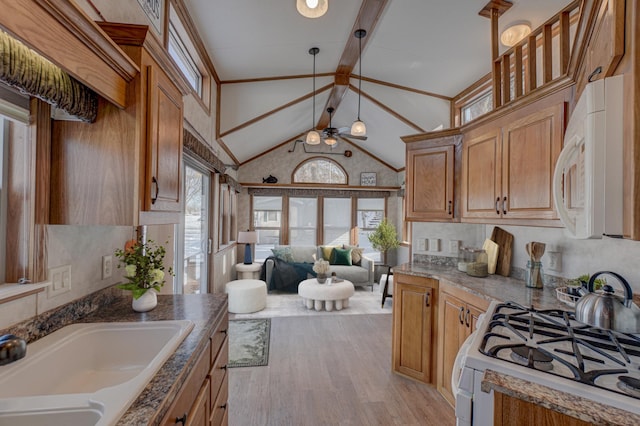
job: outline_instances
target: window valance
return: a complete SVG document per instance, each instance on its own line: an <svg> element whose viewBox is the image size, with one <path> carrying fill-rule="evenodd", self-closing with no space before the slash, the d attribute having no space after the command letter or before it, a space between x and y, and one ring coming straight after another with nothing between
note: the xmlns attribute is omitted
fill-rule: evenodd
<svg viewBox="0 0 640 426"><path fill-rule="evenodd" d="M224 164L213 152L211 148L185 127L183 133L183 146L185 150L202 161L218 173L224 174L226 168Z"/></svg>
<svg viewBox="0 0 640 426"><path fill-rule="evenodd" d="M6 33L0 30L0 80L8 85L12 86L29 95L36 97L65 111L69 114L77 117L86 122L94 122L97 112L97 94L72 77L66 72Z"/></svg>
<svg viewBox="0 0 640 426"><path fill-rule="evenodd" d="M311 188L307 189L299 188L247 188L250 195L273 196L277 196L286 195L292 197L313 197L322 196L344 198L356 197L361 198L385 198L391 195L391 191L372 191L341 189L327 189Z"/></svg>
<svg viewBox="0 0 640 426"><path fill-rule="evenodd" d="M235 192L241 192L242 186L240 183L230 176L228 175L224 175L220 177L220 182L228 184L231 188L233 188Z"/></svg>

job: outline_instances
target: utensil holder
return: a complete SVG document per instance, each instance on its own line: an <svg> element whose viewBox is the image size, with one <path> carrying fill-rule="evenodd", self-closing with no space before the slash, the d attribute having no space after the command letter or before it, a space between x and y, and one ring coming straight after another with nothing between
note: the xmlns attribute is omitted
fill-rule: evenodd
<svg viewBox="0 0 640 426"><path fill-rule="evenodd" d="M529 260L527 263L525 282L527 287L534 288L543 288L542 273L542 263L538 261L533 261Z"/></svg>

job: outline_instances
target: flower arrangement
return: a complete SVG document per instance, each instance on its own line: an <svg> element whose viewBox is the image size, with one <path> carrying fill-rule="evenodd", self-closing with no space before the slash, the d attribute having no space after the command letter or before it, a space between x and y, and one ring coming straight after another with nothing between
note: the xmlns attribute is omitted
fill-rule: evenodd
<svg viewBox="0 0 640 426"><path fill-rule="evenodd" d="M328 274L330 270L330 263L327 261L323 259L318 259L320 260L316 260L312 268L314 272L315 272L319 275L324 275L324 276L328 275Z"/></svg>
<svg viewBox="0 0 640 426"><path fill-rule="evenodd" d="M164 279L165 275L163 261L167 250L161 245L159 245L152 240L143 241L141 239L128 241L124 250L120 249L115 250L115 256L120 259L121 264L118 265L118 269L124 266L125 274L125 278L130 282L118 285L118 288L131 291L134 299L141 297L147 290L152 289L158 292L165 282ZM168 273L173 276L174 274L172 268L169 268Z"/></svg>

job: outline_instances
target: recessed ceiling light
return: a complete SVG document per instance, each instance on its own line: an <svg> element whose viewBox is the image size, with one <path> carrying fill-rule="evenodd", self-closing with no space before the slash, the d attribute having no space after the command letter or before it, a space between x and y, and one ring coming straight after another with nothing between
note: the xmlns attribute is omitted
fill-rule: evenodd
<svg viewBox="0 0 640 426"><path fill-rule="evenodd" d="M529 22L520 22L512 24L503 31L500 37L500 41L504 46L511 47L515 45L531 33L531 28Z"/></svg>

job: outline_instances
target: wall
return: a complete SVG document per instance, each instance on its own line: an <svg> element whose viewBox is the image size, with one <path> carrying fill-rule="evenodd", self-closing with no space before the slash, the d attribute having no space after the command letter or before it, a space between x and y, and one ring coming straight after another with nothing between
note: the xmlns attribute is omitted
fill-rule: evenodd
<svg viewBox="0 0 640 426"><path fill-rule="evenodd" d="M514 235L512 266L521 268L525 268L528 257L525 250L525 244L533 240L547 244L547 252L554 246L561 253L562 263L560 272L549 270L548 255L541 257L545 274L566 278L574 278L585 273L592 274L601 270L610 270L618 273L625 277L635 292L640 292L640 269L636 266L640 256L640 242L636 241L607 238L588 240L577 240L566 237L563 228L550 228L519 226L499 226ZM491 236L493 225L426 223L415 223L412 228L413 254L427 254L452 257L457 255L448 252L448 241L452 239L461 240L461 245L481 247L485 239ZM426 238L441 238L441 252L429 252L425 250L417 250L418 240Z"/></svg>

